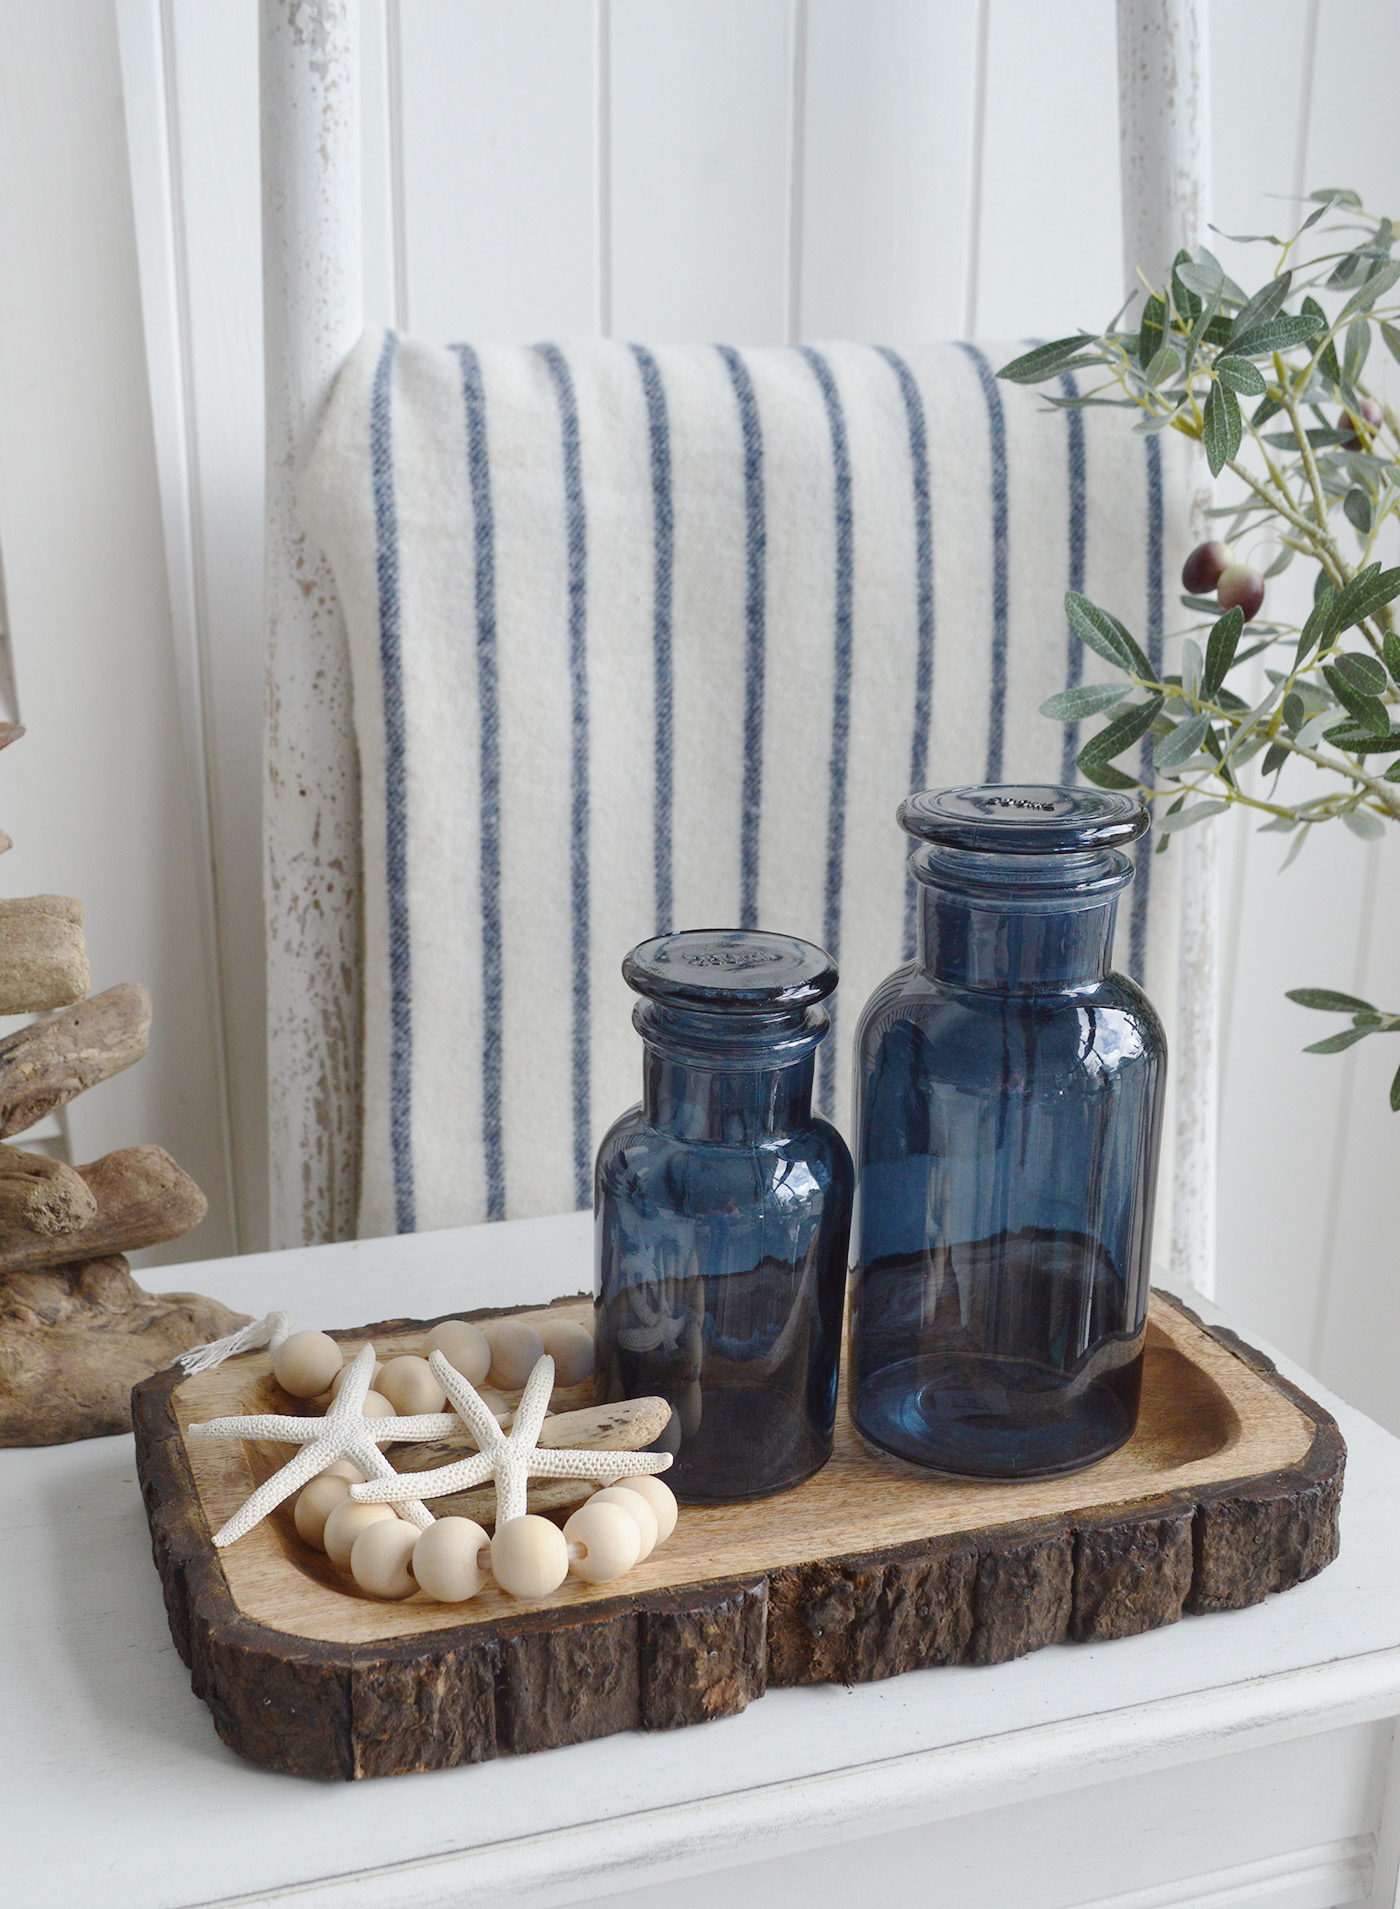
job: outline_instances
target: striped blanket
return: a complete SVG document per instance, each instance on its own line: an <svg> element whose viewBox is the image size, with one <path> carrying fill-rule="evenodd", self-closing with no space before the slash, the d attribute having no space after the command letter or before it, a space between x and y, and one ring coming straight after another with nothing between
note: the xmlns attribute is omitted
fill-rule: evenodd
<svg viewBox="0 0 1400 1909"><path fill-rule="evenodd" d="M1072 780L1077 736L1037 714L1042 699L1068 684L1109 674L1066 627L1063 591L1083 588L1160 651L1186 531L1188 481L1169 444L1132 434L1117 410L1056 411L993 374L1018 347L645 348L621 343L438 348L381 333L366 336L341 371L302 489L303 516L333 565L350 635L363 805L366 987L362 1235L429 1228L587 1206L598 1138L639 1092L640 1052L618 963L631 944L669 928L739 924L794 931L831 949L844 975L833 1030L819 1056L819 1107L847 1124L854 1025L865 996L913 947L915 897L893 811L910 788L966 781ZM1171 1025L1176 961L1174 862L1144 855L1120 918L1118 963L1143 980Z"/></svg>

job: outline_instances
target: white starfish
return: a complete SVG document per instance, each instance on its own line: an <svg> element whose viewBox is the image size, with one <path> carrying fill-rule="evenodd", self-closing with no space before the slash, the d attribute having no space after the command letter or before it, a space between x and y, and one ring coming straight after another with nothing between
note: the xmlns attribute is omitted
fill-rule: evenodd
<svg viewBox="0 0 1400 1909"><path fill-rule="evenodd" d="M436 1351L429 1360L432 1371L477 1442L478 1451L448 1466L409 1474L380 1475L350 1489L356 1502L404 1504L414 1492L427 1499L469 1490L492 1479L497 1491L497 1526L526 1513L529 1477L611 1480L625 1476L657 1473L671 1466L671 1455L572 1448L540 1448L537 1443L553 1388L555 1361L547 1354L537 1362L528 1379L508 1436L470 1383Z"/></svg>
<svg viewBox="0 0 1400 1909"><path fill-rule="evenodd" d="M215 1547L225 1547L254 1528L266 1515L338 1459L349 1459L368 1476L399 1478L379 1448L380 1443L433 1440L457 1429L457 1419L447 1414L367 1418L362 1405L370 1385L375 1359L374 1346L366 1345L350 1365L337 1395L324 1417L300 1417L276 1414L230 1416L189 1426L191 1437L229 1437L301 1444L302 1450L260 1486L214 1536ZM405 1492L402 1499L405 1515L421 1529L435 1521L417 1496Z"/></svg>

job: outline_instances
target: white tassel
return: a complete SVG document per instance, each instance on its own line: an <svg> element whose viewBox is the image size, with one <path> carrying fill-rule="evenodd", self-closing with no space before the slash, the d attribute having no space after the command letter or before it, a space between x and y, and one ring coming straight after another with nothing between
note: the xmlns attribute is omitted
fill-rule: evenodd
<svg viewBox="0 0 1400 1909"><path fill-rule="evenodd" d="M274 1354L291 1333L291 1315L283 1311L275 1311L227 1336L188 1350L174 1361L190 1376L214 1369L230 1357L245 1351L270 1347Z"/></svg>

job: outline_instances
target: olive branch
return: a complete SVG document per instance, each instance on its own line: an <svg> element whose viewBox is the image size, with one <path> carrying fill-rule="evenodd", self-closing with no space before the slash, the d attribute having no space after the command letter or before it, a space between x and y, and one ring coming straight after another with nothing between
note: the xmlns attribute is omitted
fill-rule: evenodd
<svg viewBox="0 0 1400 1909"><path fill-rule="evenodd" d="M1030 386L1075 370L1101 369L1103 380L1079 395L1043 395L1055 409L1107 404L1135 411L1138 433L1173 430L1203 445L1212 476L1233 473L1244 497L1206 513L1228 521L1223 541L1199 545L1186 562L1181 603L1198 618L1182 636L1179 673L1159 673L1126 627L1106 609L1071 591L1065 599L1069 621L1085 645L1118 672L1118 680L1069 687L1042 704L1042 714L1065 723L1110 716L1077 754L1080 772L1096 785L1163 799L1156 852L1167 851L1173 834L1238 806L1262 814L1261 831L1292 835L1283 867L1295 860L1314 827L1337 820L1363 839L1378 839L1400 814L1400 646L1391 606L1400 594L1400 568L1386 569L1374 554L1381 529L1400 512L1400 422L1362 379L1376 331L1390 356L1400 363L1400 302L1385 302L1400 280L1392 222L1367 212L1355 192L1337 189L1311 194L1312 210L1292 236L1226 235L1275 249L1273 274L1251 295L1235 283L1208 249L1179 252L1161 289L1148 284L1136 331L1084 332L1037 347L1001 369L1000 377ZM1373 1033L1400 1031L1400 1017L1333 990L1296 989L1288 997L1303 1007L1352 1014L1352 1025L1305 1050L1336 1053ZM1299 556L1316 564L1312 606L1302 626L1260 617L1267 584ZM1268 692L1253 705L1226 685L1232 670L1262 656ZM1325 778L1317 795L1286 800L1279 782L1291 759ZM1236 562L1229 540L1245 535L1278 545L1267 570ZM1114 765L1150 734L1150 783ZM1400 1111L1399 1070L1389 1100ZM1260 756L1257 775L1241 775Z"/></svg>

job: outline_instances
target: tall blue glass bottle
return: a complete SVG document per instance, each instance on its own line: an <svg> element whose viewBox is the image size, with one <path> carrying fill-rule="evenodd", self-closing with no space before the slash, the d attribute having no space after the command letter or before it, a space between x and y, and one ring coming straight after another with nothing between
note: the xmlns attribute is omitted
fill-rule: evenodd
<svg viewBox="0 0 1400 1909"><path fill-rule="evenodd" d="M751 931L691 931L644 942L623 963L626 981L642 996L633 1017L644 1044L643 1101L622 1116L603 1139L595 1166L597 1395L600 1403L656 1393L672 1401L675 1460L666 1480L689 1503L755 1498L795 1485L827 1461L833 1436L853 1179L849 1152L836 1130L811 1112L814 1056L829 1021L820 1003L836 988L837 972L823 951L792 937Z"/></svg>
<svg viewBox="0 0 1400 1909"><path fill-rule="evenodd" d="M920 843L910 862L918 883L918 956L875 990L858 1028L856 1060L856 1207L849 1386L853 1418L865 1437L905 1459L955 1473L1007 1479L1073 1470L1110 1452L1131 1436L1138 1412L1166 1046L1160 1023L1141 989L1108 967L1118 899L1133 875L1125 849L1149 824L1136 800L1091 790L1017 785L924 792L902 804L898 820Z"/></svg>

